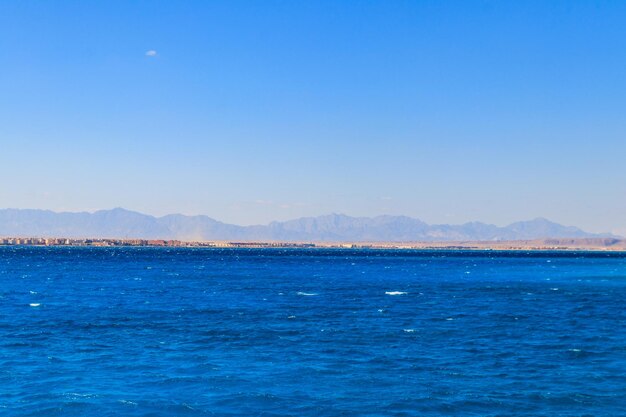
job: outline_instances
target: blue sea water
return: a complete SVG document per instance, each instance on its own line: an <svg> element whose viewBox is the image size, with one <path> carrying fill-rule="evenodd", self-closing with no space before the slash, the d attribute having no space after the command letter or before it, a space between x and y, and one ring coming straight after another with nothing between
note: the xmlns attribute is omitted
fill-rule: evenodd
<svg viewBox="0 0 626 417"><path fill-rule="evenodd" d="M600 416L626 416L626 254L344 250L205 249L0 247L0 416Z"/></svg>

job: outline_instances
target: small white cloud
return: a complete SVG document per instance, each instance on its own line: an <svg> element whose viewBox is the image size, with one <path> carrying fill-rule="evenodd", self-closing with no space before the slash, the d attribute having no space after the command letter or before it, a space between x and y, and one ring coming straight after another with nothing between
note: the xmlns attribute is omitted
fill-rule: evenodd
<svg viewBox="0 0 626 417"><path fill-rule="evenodd" d="M274 204L272 201L259 199L254 201L255 204L265 206L269 206Z"/></svg>
<svg viewBox="0 0 626 417"><path fill-rule="evenodd" d="M157 56L157 51L155 50L150 50L146 51L145 55L149 57L153 57Z"/></svg>

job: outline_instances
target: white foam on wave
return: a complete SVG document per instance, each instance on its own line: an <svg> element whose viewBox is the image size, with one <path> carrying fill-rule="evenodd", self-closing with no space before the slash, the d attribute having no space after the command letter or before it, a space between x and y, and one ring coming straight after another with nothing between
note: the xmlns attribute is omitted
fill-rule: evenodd
<svg viewBox="0 0 626 417"><path fill-rule="evenodd" d="M386 291L385 294L388 295L392 296L401 295L406 295L407 293L408 292L398 291Z"/></svg>
<svg viewBox="0 0 626 417"><path fill-rule="evenodd" d="M30 303L29 306L32 307L38 307L42 304L38 303Z"/></svg>
<svg viewBox="0 0 626 417"><path fill-rule="evenodd" d="M297 292L297 295L302 296L315 296L319 294L316 293L311 293L301 292Z"/></svg>
<svg viewBox="0 0 626 417"><path fill-rule="evenodd" d="M64 393L63 396L71 400L77 400L87 398L97 398L98 396L97 394L89 393L83 393L67 392L69 393Z"/></svg>
<svg viewBox="0 0 626 417"><path fill-rule="evenodd" d="M410 328L408 329L403 329L403 331L407 333L411 333L415 332L415 329Z"/></svg>

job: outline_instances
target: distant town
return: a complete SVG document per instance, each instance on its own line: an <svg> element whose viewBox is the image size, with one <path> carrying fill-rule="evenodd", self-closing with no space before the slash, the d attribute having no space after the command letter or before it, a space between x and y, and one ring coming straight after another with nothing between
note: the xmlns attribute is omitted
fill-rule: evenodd
<svg viewBox="0 0 626 417"><path fill-rule="evenodd" d="M569 238L505 241L447 242L338 242L283 242L191 241L148 239L128 239L96 238L92 239L26 237L5 237L0 239L0 246L57 246L80 247L163 247L186 248L320 248L387 249L478 250L585 250L608 251L626 251L626 239L606 238Z"/></svg>
<svg viewBox="0 0 626 417"><path fill-rule="evenodd" d="M144 246L151 247L299 247L303 248L316 246L311 243L263 242L208 242L190 241L170 240L148 239L80 239L71 238L0 238L0 245L5 246L82 246L105 247L140 247Z"/></svg>

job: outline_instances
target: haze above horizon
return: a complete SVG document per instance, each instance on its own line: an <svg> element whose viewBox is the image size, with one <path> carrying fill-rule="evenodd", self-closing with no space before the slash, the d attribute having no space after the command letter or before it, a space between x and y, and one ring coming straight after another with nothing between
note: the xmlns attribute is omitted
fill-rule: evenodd
<svg viewBox="0 0 626 417"><path fill-rule="evenodd" d="M461 224L472 220L502 225L539 216L588 230L626 235L625 117L626 111L626 3L569 1L541 2L393 2L320 1L315 3L218 1L212 2L60 2L8 1L0 4L0 165L8 176L0 188L0 207L47 209L58 211L91 211L119 206L156 216L170 213L201 214L232 224L251 225L338 212L354 216L405 215L434 224Z"/></svg>

